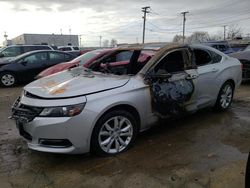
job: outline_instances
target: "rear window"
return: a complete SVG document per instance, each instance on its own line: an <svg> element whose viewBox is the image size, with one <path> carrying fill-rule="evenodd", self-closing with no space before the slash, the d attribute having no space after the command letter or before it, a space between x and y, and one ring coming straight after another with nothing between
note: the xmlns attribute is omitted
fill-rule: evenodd
<svg viewBox="0 0 250 188"><path fill-rule="evenodd" d="M212 51L209 51L211 55L213 63L218 63L222 60L222 56Z"/></svg>
<svg viewBox="0 0 250 188"><path fill-rule="evenodd" d="M195 62L197 66L200 66L209 64L213 62L212 59L212 58L209 53L209 52L206 51L201 49L195 49L193 50Z"/></svg>
<svg viewBox="0 0 250 188"><path fill-rule="evenodd" d="M64 60L65 59L65 55L60 53L52 52L54 53L49 53L50 60Z"/></svg>

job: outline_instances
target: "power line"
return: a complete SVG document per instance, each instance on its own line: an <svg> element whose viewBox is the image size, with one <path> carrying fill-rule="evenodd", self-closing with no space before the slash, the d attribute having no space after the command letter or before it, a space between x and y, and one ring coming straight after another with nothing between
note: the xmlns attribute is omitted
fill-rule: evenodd
<svg viewBox="0 0 250 188"><path fill-rule="evenodd" d="M193 19L190 19L191 25L200 24L202 24L207 23L205 24L211 23L215 23L215 22L227 20L232 18L239 17L245 15L249 15L250 11L249 10L246 12L242 13L229 16L225 17L220 17L220 19L218 19L211 21L207 22L207 17L206 20L202 20L200 19L199 18L200 22L193 22Z"/></svg>
<svg viewBox="0 0 250 188"><path fill-rule="evenodd" d="M232 23L239 22L249 19L250 19L250 17L246 17L246 18L239 19L226 22L223 22L210 25L204 26L200 26L191 28L187 28L190 30L197 29L205 28L214 27L220 26L224 24L228 24Z"/></svg>

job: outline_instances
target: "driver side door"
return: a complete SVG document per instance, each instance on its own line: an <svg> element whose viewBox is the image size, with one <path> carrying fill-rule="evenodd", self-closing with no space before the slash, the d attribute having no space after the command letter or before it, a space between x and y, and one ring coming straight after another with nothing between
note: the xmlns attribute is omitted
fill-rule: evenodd
<svg viewBox="0 0 250 188"><path fill-rule="evenodd" d="M152 106L153 112L163 118L171 116L178 116L184 114L188 112L196 111L197 107L197 97L196 82L198 75L196 67L192 65L191 54L189 48L181 48L170 51L166 54L150 69L149 78L149 83L151 92L152 102Z"/></svg>

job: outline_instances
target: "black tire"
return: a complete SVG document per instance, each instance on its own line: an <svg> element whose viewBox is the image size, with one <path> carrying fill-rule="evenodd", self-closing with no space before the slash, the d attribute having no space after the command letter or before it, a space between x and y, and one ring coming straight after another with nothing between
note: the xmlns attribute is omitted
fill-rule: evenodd
<svg viewBox="0 0 250 188"><path fill-rule="evenodd" d="M122 110L114 110L105 114L100 118L96 124L92 133L91 142L91 152L92 152L100 156L113 156L126 151L127 150L134 144L136 138L138 127L137 122L134 116L129 112ZM116 117L126 119L126 122L122 123L120 130L121 132L119 133L115 133L115 131L108 130L104 124L106 123L112 127L112 124L110 124ZM116 148L116 142L120 141L118 142L121 144L119 148L122 150L111 152L111 150L107 151L104 151L104 148L101 148L106 146L101 146L100 142L102 142L99 140L104 139L105 141L109 138L114 139L113 143L112 141L108 142L111 146L111 147L115 145ZM130 122L131 128L128 130L132 131L132 135L130 139L125 139L122 135L121 137L122 132L122 127L124 130L124 125L128 124L127 128L129 125ZM111 135L99 135L101 134L99 133L105 129L107 133ZM127 143L126 147L120 143ZM121 138L122 140L124 142L120 142L121 140L118 140ZM115 134L119 134L120 135L115 135Z"/></svg>
<svg viewBox="0 0 250 188"><path fill-rule="evenodd" d="M14 74L10 72L4 72L0 73L0 85L3 87L11 87L15 86L17 82L17 78L16 78L15 74ZM9 78L9 82L5 79Z"/></svg>
<svg viewBox="0 0 250 188"><path fill-rule="evenodd" d="M215 110L220 111L224 111L228 109L228 107L229 109L233 100L234 92L234 86L232 82L228 81L226 82L222 85L222 86L218 95L216 103L214 107ZM230 101L228 101L224 106L222 101L223 99L223 95L225 95L224 90L225 92L226 87L227 88L230 87L232 92L231 95ZM228 97L229 99L229 96Z"/></svg>

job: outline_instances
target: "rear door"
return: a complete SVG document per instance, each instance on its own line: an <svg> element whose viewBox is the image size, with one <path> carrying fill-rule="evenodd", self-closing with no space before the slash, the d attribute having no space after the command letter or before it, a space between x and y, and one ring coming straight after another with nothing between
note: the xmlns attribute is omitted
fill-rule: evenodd
<svg viewBox="0 0 250 188"><path fill-rule="evenodd" d="M49 59L47 63L47 67L49 67L63 62L67 62L73 59L73 57L67 54L56 52L50 51L52 52L48 52L49 56Z"/></svg>
<svg viewBox="0 0 250 188"><path fill-rule="evenodd" d="M212 105L214 101L217 97L217 92L220 81L216 79L220 73L220 62L223 58L218 54L212 51L206 49L198 48L194 48L192 49L193 53L193 59L196 64L198 68L197 70L199 75L199 77L197 81L197 93L198 97L197 102L198 108L201 108Z"/></svg>
<svg viewBox="0 0 250 188"><path fill-rule="evenodd" d="M196 68L192 65L190 49L186 48L180 48L169 52L161 58L159 62L149 70L148 77L146 78L149 83L151 91L152 103L153 111L158 115L162 117L176 116L192 111L196 110L197 91L196 86L196 82L198 75Z"/></svg>

